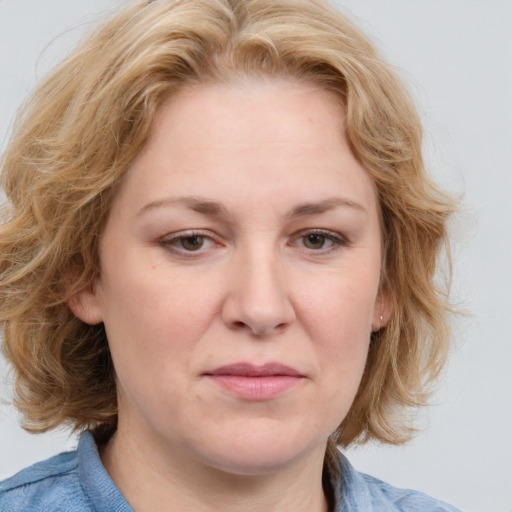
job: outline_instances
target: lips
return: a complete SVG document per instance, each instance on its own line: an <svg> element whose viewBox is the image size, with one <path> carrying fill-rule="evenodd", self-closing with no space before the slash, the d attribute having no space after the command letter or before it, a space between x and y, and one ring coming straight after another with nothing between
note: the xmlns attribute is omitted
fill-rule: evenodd
<svg viewBox="0 0 512 512"><path fill-rule="evenodd" d="M288 366L278 363L269 363L259 366L246 363L237 363L220 367L208 372L207 375L227 375L251 377L285 376L296 377L302 377L302 375L296 370Z"/></svg>
<svg viewBox="0 0 512 512"><path fill-rule="evenodd" d="M270 363L259 366L246 363L237 363L217 368L204 374L213 384L219 387L224 391L237 397L246 400L260 401L269 400L287 392L299 384L304 379L304 375L295 369L279 363Z"/></svg>

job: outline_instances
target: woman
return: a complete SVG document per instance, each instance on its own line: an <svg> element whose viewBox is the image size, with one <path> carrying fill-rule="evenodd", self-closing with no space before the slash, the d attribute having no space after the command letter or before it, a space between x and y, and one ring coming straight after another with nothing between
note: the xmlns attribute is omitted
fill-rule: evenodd
<svg viewBox="0 0 512 512"><path fill-rule="evenodd" d="M0 485L0 506L7 510L381 510L456 510L418 492L400 490L355 471L335 447L375 440L398 445L411 437L405 408L425 404L429 385L442 369L448 346L447 298L433 283L453 203L426 178L421 155L421 129L413 105L396 76L356 28L322 2L291 0L164 0L133 3L97 30L40 86L21 115L3 161L3 185L9 201L1 233L1 319L5 324L4 350L17 375L16 402L31 431L44 431L67 423L84 432L77 450L29 468Z"/></svg>

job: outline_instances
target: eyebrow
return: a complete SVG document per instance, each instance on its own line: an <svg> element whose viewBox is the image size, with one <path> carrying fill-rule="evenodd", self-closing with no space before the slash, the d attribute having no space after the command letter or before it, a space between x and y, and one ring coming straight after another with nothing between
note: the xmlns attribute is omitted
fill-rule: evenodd
<svg viewBox="0 0 512 512"><path fill-rule="evenodd" d="M136 215L140 216L148 211L163 207L184 206L194 211L204 215L229 218L230 214L224 206L217 202L203 199L198 197L188 196L183 196L185 197L166 198L148 203L139 210Z"/></svg>
<svg viewBox="0 0 512 512"><path fill-rule="evenodd" d="M136 213L137 218L149 211L159 208L177 206L184 206L196 212L204 215L229 219L232 216L225 206L217 202L193 196L183 196L185 197L166 198L150 202L145 205ZM350 199L336 196L316 202L307 202L301 203L293 207L284 217L290 219L312 215L318 215L337 208L349 208L366 213L366 209L360 204Z"/></svg>
<svg viewBox="0 0 512 512"><path fill-rule="evenodd" d="M305 216L319 214L341 207L354 209L361 212L366 213L366 209L361 204L347 198L339 197L333 197L317 202L309 202L301 203L294 207L287 216L288 218L292 218Z"/></svg>

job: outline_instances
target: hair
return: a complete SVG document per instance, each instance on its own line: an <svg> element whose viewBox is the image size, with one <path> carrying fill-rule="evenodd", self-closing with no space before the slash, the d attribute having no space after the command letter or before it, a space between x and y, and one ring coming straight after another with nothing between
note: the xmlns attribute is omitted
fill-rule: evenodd
<svg viewBox="0 0 512 512"><path fill-rule="evenodd" d="M442 261L448 262L446 221L454 209L454 202L427 178L422 157L422 128L413 103L395 71L382 59L370 41L346 17L320 0L165 0L133 2L93 32L41 83L18 114L11 139L2 159L2 185L7 196L0 228L0 320L4 325L3 353L11 363L16 377L14 403L24 416L24 428L38 433L61 425L114 431L117 420L116 381L104 327L84 324L70 310L67 302L73 292L92 284L99 274L98 245L116 189L129 165L147 139L156 111L166 98L190 84L224 83L236 77L281 77L307 82L336 94L346 110L346 133L352 151L374 181L380 205L383 235L383 265L381 287L393 300L391 322L372 336L366 368L351 409L333 436L334 441L345 446L374 439L395 444L407 441L414 431L406 411L427 403L432 385L438 378L450 347L448 285L436 278Z"/></svg>

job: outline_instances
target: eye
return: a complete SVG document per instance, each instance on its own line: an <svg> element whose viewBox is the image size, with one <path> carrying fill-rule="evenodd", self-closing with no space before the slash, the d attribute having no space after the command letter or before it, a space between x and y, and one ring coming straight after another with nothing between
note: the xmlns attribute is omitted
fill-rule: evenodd
<svg viewBox="0 0 512 512"><path fill-rule="evenodd" d="M323 249L330 246L334 243L332 239L327 238L325 235L317 233L311 233L302 237L303 244L306 248L316 250Z"/></svg>
<svg viewBox="0 0 512 512"><path fill-rule="evenodd" d="M322 253L326 253L336 249L337 247L349 245L347 241L341 234L327 230L316 229L298 233L292 245L296 245L305 250Z"/></svg>
<svg viewBox="0 0 512 512"><path fill-rule="evenodd" d="M165 249L174 253L184 255L195 253L201 253L215 245L215 243L211 237L205 234L191 231L187 232L182 232L169 235L159 241L159 244Z"/></svg>
<svg viewBox="0 0 512 512"><path fill-rule="evenodd" d="M194 235L192 236L182 237L178 239L179 245L184 249L188 251L197 251L203 247L205 243L205 237L201 236Z"/></svg>

